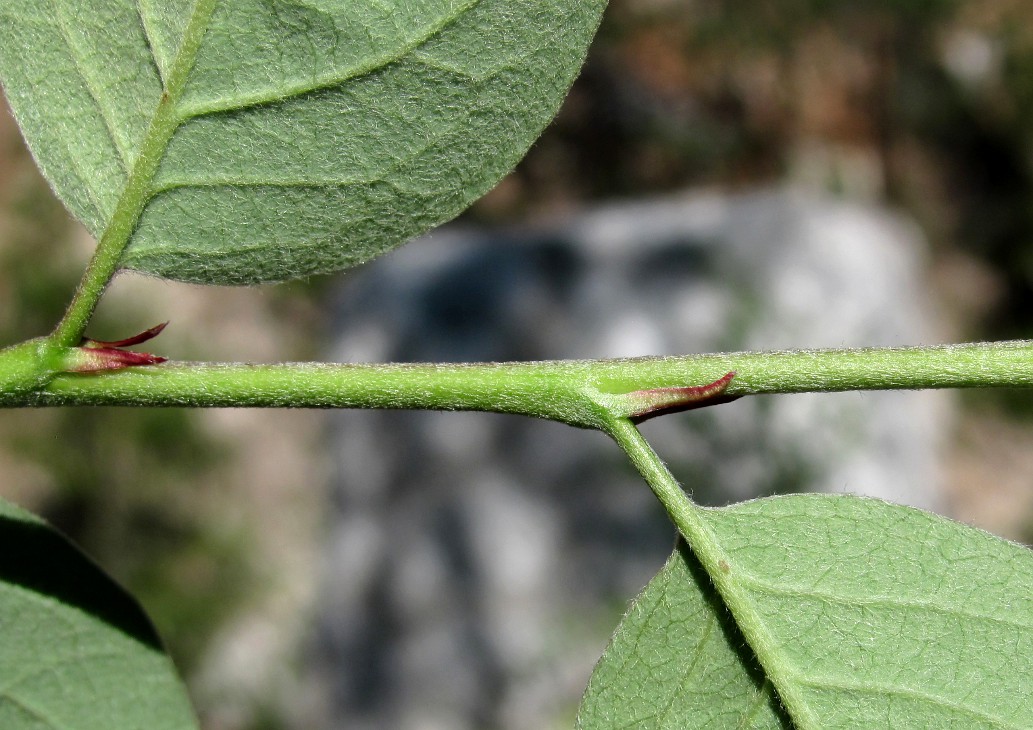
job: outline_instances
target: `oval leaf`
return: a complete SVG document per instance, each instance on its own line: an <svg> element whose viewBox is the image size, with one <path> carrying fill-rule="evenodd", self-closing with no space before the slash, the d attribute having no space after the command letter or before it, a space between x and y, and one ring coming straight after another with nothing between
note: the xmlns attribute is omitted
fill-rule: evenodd
<svg viewBox="0 0 1033 730"><path fill-rule="evenodd" d="M452 217L493 186L518 161L556 111L582 61L605 4L605 0L281 0L190 1L116 0L6 0L0 7L0 75L14 113L44 173L71 210L96 237L130 238L120 265L164 277L204 283L241 284L284 279L345 268L371 258Z"/></svg>
<svg viewBox="0 0 1033 730"><path fill-rule="evenodd" d="M41 730L59 727L63 730L110 730L114 728L146 728L150 730L194 730L198 727L183 688L152 627L137 603L68 541L37 518L0 500L0 727L9 730Z"/></svg>
<svg viewBox="0 0 1033 730"><path fill-rule="evenodd" d="M612 728L637 728L641 730L683 730L687 728L739 728L743 730L786 729L793 727L781 713L771 687L702 568L686 546L681 543L665 565L633 603L595 669L579 710L577 726L580 730L608 730Z"/></svg>
<svg viewBox="0 0 1033 730"><path fill-rule="evenodd" d="M704 512L714 540L726 556L720 569L745 598L755 623L742 631L768 644L767 678L783 692L792 692L793 723L800 728L1029 728L1033 712L1033 568L1033 552L976 529L910 508L844 495L799 495L761 500ZM675 627L678 634L700 633L714 615L681 609L692 597L712 590L703 573L669 567L658 577L665 595L645 623L633 609L617 636L637 634L651 665L673 663L686 668L693 657L691 642L667 641ZM666 681L653 691L653 709L698 706L700 687ZM641 664L627 663L625 685L637 681L641 691L657 679ZM707 684L714 702L728 703L722 683ZM660 590L651 584L644 596ZM676 727L646 723L639 727Z"/></svg>

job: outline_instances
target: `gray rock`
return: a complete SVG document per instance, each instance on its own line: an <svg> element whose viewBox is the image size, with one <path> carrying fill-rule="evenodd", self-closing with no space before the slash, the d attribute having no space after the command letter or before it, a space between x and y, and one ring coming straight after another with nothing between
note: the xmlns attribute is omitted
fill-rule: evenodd
<svg viewBox="0 0 1033 730"><path fill-rule="evenodd" d="M331 439L338 462L324 585L309 664L317 686L309 727L419 730L477 728L536 729L569 726L577 699L623 608L664 561L675 534L654 499L609 440L599 434L511 416L445 413L347 412L335 417ZM699 195L603 208L556 226L525 230L444 229L346 278L336 308L338 340L331 358L344 361L465 361L616 357L730 350L918 344L936 339L925 291L923 240L913 225L882 210L780 191L738 196ZM714 505L785 491L848 491L939 509L938 453L952 410L942 394L923 392L758 397L646 423L646 434L696 498Z"/></svg>

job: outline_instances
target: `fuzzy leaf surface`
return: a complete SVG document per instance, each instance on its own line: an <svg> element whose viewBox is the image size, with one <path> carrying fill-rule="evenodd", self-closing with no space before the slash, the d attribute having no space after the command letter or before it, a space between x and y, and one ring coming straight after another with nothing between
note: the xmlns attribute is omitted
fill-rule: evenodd
<svg viewBox="0 0 1033 730"><path fill-rule="evenodd" d="M99 240L118 222L130 238L120 266L165 277L203 283L242 284L279 280L345 268L367 260L452 217L492 187L518 161L556 111L579 68L605 5L605 0L161 0L6 0L0 7L0 77L17 120L42 170L65 203Z"/></svg>
<svg viewBox="0 0 1033 730"><path fill-rule="evenodd" d="M692 728L759 730L789 730L792 726L781 713L771 687L698 561L682 543L629 609L595 669L581 705L577 723L578 730L609 730L615 728L637 728L641 730L681 730Z"/></svg>
<svg viewBox="0 0 1033 730"><path fill-rule="evenodd" d="M796 495L771 498L705 511L706 521L725 556L721 571L737 586L752 617L738 626L744 636L752 636L757 656L767 656L764 676L784 692L793 694L792 722L800 728L1033 728L1033 576L1033 553L1026 548L938 516L876 500L840 495ZM714 590L689 556L677 570L670 563L638 599L596 671L582 710L583 728L625 727L658 728L719 726L689 720L662 722L655 718L696 718L703 694L719 705L742 706L755 698L755 686L744 693L724 675L727 658L711 663L714 678L699 675L695 658L703 651L699 638L727 609L713 602L709 612L697 608ZM637 716L609 722L616 712L633 703L639 708ZM744 654L738 683L753 670L752 655ZM675 679L667 680L653 668L658 666ZM730 686L743 696L730 699ZM624 662L618 671L608 664Z"/></svg>
<svg viewBox="0 0 1033 730"><path fill-rule="evenodd" d="M0 667L0 727L9 730L110 730L115 727L153 730L198 730L183 687L151 624L136 602L66 539L37 518L0 500Z"/></svg>

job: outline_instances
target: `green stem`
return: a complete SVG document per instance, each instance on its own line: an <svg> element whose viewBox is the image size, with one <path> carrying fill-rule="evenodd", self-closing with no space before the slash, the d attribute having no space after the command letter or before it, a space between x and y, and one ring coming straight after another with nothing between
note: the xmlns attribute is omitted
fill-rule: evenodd
<svg viewBox="0 0 1033 730"><path fill-rule="evenodd" d="M573 374L580 369L562 363L466 365L365 365L298 363L274 365L187 363L166 364L90 374L61 374L32 396L6 398L0 393L0 406L103 405L218 407L281 407L470 410L525 414L595 428L602 422L603 408L595 403L593 392Z"/></svg>
<svg viewBox="0 0 1033 730"><path fill-rule="evenodd" d="M598 371L597 385L601 391L626 392L629 384L646 382L648 387L667 387L705 384L731 370L737 374L724 392L729 396L760 394L865 390L989 387L1033 387L1033 341L1024 340L924 347L785 351L649 358L617 361Z"/></svg>
<svg viewBox="0 0 1033 730"><path fill-rule="evenodd" d="M270 365L175 363L87 375L59 374L46 385L31 391L4 388L4 371L17 365L0 350L0 406L107 405L446 409L477 410L525 414L593 428L604 428L610 419L630 416L639 406L627 394L654 388L695 386L713 382L729 370L737 373L723 394L730 396L771 393L964 387L1033 387L1033 342L1024 341L917 348L750 353L613 360L450 365L348 364L292 364Z"/></svg>
<svg viewBox="0 0 1033 730"><path fill-rule="evenodd" d="M215 0L197 0L176 58L165 81L165 86L125 187L70 305L49 339L51 344L58 347L72 347L79 343L105 289L117 271L119 262L151 195L151 183L172 137L182 120L178 117L176 107L182 95L215 4Z"/></svg>
<svg viewBox="0 0 1033 730"><path fill-rule="evenodd" d="M693 503L685 493L659 457L632 423L625 419L614 419L606 429L625 452L649 485L708 574L722 600L734 617L737 625L765 671L768 681L772 682L782 702L794 721L794 726L803 730L821 727L804 697L793 683L785 681L789 673L779 670L783 663L777 640L768 629L745 588L729 569L732 561L710 529L705 518L706 510Z"/></svg>

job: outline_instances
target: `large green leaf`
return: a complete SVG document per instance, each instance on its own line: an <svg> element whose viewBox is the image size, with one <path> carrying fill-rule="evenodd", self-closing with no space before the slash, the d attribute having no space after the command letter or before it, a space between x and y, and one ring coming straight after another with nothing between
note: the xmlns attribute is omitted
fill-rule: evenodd
<svg viewBox="0 0 1033 730"><path fill-rule="evenodd" d="M706 521L725 557L719 569L736 589L752 619L742 632L766 643L766 678L792 697L793 722L801 728L1033 728L1033 564L1033 552L970 527L909 508L849 496L801 495L761 500L704 512ZM738 673L728 666L736 646L735 631L718 632L725 609L714 601L710 582L691 556L676 556L639 598L596 671L581 712L583 728L638 727L645 728L706 727L713 706L728 709L732 718L756 701L757 679L750 683L752 654L740 652ZM705 651L715 656L702 671L698 659ZM632 706L635 715L617 715Z"/></svg>
<svg viewBox="0 0 1033 730"><path fill-rule="evenodd" d="M703 569L683 543L633 603L594 672L580 709L577 727L584 730L607 730L614 728L685 730L700 728L757 730L792 727L780 712L772 690Z"/></svg>
<svg viewBox="0 0 1033 730"><path fill-rule="evenodd" d="M37 518L0 500L0 728L11 730L194 730L198 727L181 684L150 623L136 602L71 544Z"/></svg>
<svg viewBox="0 0 1033 730"><path fill-rule="evenodd" d="M236 284L276 280L339 269L364 261L450 218L492 187L518 160L554 114L581 63L606 0L38 0L5 0L0 6L0 80L34 155L60 196L96 237L130 238L121 266L186 281Z"/></svg>

